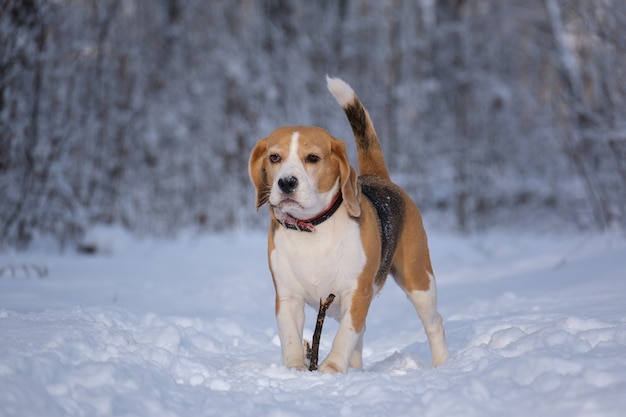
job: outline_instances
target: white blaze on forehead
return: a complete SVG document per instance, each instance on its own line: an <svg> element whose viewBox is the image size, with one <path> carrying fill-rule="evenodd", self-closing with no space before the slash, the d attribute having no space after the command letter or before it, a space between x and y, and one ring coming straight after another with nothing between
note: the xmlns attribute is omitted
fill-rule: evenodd
<svg viewBox="0 0 626 417"><path fill-rule="evenodd" d="M289 152L288 159L290 161L296 161L299 159L298 157L299 137L299 132L297 131L292 134Z"/></svg>
<svg viewBox="0 0 626 417"><path fill-rule="evenodd" d="M287 155L285 158L283 163L278 174L278 179L287 176L294 176L300 180L303 172L303 166L298 154L299 144L299 138L300 134L297 130L292 134Z"/></svg>

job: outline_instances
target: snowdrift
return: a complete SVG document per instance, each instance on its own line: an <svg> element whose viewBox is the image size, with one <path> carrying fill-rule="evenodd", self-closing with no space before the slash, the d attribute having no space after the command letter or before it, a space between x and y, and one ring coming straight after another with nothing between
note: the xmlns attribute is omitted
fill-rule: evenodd
<svg viewBox="0 0 626 417"><path fill-rule="evenodd" d="M445 365L433 370L426 339L414 309L391 280L370 309L364 351L365 370L333 375L287 370L280 365L280 352L273 314L273 289L266 263L265 236L236 234L202 238L185 238L176 242L132 240L117 232L96 237L107 250L95 256L69 254L53 255L35 250L25 253L2 253L0 261L0 416L354 416L620 416L626 408L626 276L626 241L613 235L552 238L492 234L467 238L430 234L431 249L439 286L439 306L445 322L451 357ZM322 337L320 356L327 352L337 325L327 319ZM308 309L305 336L311 337L316 312Z"/></svg>

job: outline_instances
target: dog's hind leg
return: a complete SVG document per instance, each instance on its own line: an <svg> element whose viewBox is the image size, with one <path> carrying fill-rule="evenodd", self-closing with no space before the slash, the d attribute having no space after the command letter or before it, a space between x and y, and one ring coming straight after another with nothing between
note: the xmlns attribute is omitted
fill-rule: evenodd
<svg viewBox="0 0 626 417"><path fill-rule="evenodd" d="M420 290L406 291L408 297L414 306L425 329L432 355L432 363L435 367L444 363L448 356L448 351L442 319L436 308L437 297L434 276L431 275L431 284L429 289L424 291Z"/></svg>
<svg viewBox="0 0 626 417"><path fill-rule="evenodd" d="M432 269L425 234L421 233L414 233L410 231L402 236L403 241L399 246L394 258L392 271L395 281L404 291L416 310L426 332L431 351L433 366L438 366L444 363L448 356L448 351L442 319L437 309L437 292L435 279ZM425 236L421 239L414 236Z"/></svg>
<svg viewBox="0 0 626 417"><path fill-rule="evenodd" d="M430 282L428 289L407 289L401 276L394 274L394 277L399 286L403 289L416 310L425 330L430 346L432 357L432 363L435 367L444 363L448 356L448 349L446 341L442 318L438 311L436 306L437 302L436 287L434 276L428 273Z"/></svg>

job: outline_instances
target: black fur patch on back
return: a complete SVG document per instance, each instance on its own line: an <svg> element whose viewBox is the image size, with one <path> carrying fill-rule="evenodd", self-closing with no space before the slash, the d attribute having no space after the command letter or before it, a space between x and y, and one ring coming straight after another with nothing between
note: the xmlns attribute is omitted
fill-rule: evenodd
<svg viewBox="0 0 626 417"><path fill-rule="evenodd" d="M373 175L364 175L359 178L362 193L372 204L376 210L379 223L379 227L381 238L381 263L375 279L375 283L380 286L383 284L390 270L392 261L398 241L399 241L405 218L405 202L401 191L398 187L387 181Z"/></svg>

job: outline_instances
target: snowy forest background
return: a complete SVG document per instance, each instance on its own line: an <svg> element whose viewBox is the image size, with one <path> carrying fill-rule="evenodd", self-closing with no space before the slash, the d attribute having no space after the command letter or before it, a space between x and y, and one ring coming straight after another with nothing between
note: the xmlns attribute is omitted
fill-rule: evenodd
<svg viewBox="0 0 626 417"><path fill-rule="evenodd" d="M466 233L501 227L540 231L626 229L626 3L621 0L448 0L329 0L304 2L295 0L231 1L175 0L0 0L0 247L23 247L45 236L65 245L74 243L93 225L119 225L141 235L169 236L181 230L217 231L240 227L264 227L268 218L254 212L253 191L247 175L247 157L255 142L282 124L319 124L351 145L352 135L343 114L325 88L324 74L339 76L352 85L372 115L396 182L409 191L424 212L428 225Z"/></svg>

